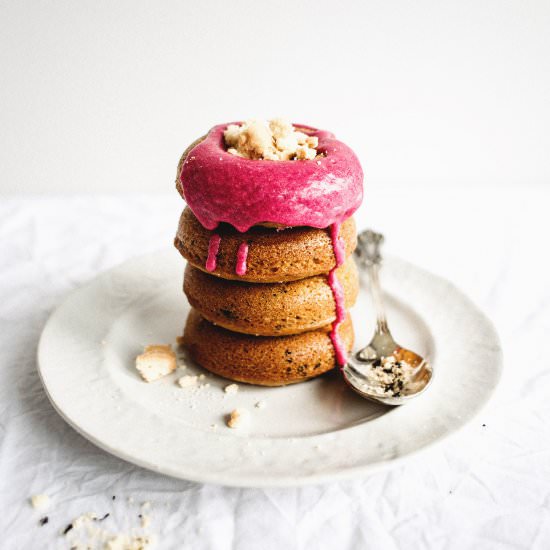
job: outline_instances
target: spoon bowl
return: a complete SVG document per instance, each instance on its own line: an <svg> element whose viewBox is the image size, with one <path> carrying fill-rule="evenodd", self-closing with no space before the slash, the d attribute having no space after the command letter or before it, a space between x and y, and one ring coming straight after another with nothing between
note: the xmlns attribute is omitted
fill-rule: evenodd
<svg viewBox="0 0 550 550"><path fill-rule="evenodd" d="M372 342L367 347L351 356L341 370L345 380L352 389L366 399L394 406L400 405L424 392L431 383L433 376L433 370L430 364L421 356L410 350L397 346L389 353L379 351Z"/></svg>

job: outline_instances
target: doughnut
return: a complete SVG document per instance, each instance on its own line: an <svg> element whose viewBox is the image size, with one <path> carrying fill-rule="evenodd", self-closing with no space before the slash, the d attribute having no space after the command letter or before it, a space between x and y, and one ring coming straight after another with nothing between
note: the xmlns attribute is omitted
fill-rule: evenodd
<svg viewBox="0 0 550 550"><path fill-rule="evenodd" d="M189 147L180 161L176 183L176 187L202 225L212 231L222 222L228 223L243 233L253 226L268 222L290 227L303 226L322 228L341 223L352 215L361 204L363 175L360 163L353 151L329 132L298 124L301 131L318 138L318 157L314 160L292 161L251 160L230 154L225 148L224 133L229 124L220 124L212 128L207 134Z"/></svg>
<svg viewBox="0 0 550 550"><path fill-rule="evenodd" d="M336 319L334 298L325 274L285 283L252 284L213 277L188 264L185 270L184 283L184 291L190 304L208 321L232 331L265 336L277 336L301 333L330 325ZM347 309L353 306L356 300L359 288L357 271L353 259L349 258L336 272L344 291L344 307Z"/></svg>
<svg viewBox="0 0 550 550"><path fill-rule="evenodd" d="M196 268L224 278L261 283L290 281L327 273L336 266L336 262L330 230L305 227L296 227L283 230L256 226L242 234L227 224L220 225L215 233L204 228L188 206L181 215L174 244L184 258ZM350 256L356 245L356 230L353 218L348 218L342 225L340 231L340 239L344 244L344 259ZM237 273L238 250L244 242L248 246L245 272ZM214 235L221 237L215 256L215 264L207 266L211 240Z"/></svg>
<svg viewBox="0 0 550 550"><path fill-rule="evenodd" d="M218 375L235 381L268 386L279 386L303 381L321 374L336 367L336 356L327 328L323 328L295 335L275 337L245 335L216 326L203 318L196 310L192 309L187 319L183 337L184 345L193 360L206 369ZM350 316L338 328L339 335L347 351L351 350L353 343L353 328Z"/></svg>

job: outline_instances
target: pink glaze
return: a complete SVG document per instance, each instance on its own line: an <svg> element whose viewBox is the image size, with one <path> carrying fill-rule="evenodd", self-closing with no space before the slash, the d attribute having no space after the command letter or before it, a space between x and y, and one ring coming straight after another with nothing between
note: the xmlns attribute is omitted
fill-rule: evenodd
<svg viewBox="0 0 550 550"><path fill-rule="evenodd" d="M344 294L343 289L336 275L335 269L330 271L328 278L328 282L334 296L335 304L336 319L332 326L331 332L329 333L335 352L337 363L341 366L345 365L347 361L347 350L338 332L338 328L346 318L346 314L344 302Z"/></svg>
<svg viewBox="0 0 550 550"><path fill-rule="evenodd" d="M350 148L336 139L332 133L297 124L309 134L319 138L318 152L325 156L314 160L277 161L244 159L226 152L223 134L229 124L222 124L212 128L205 139L191 150L183 163L178 183L178 189L197 218L206 229L214 230L220 222L227 222L242 232L259 223L268 222L289 226L305 226L324 228L335 223L340 223L353 214L362 201L363 172L356 156Z"/></svg>
<svg viewBox="0 0 550 550"><path fill-rule="evenodd" d="M247 270L247 258L249 246L246 242L242 242L239 246L237 253L236 264L236 274L241 276L245 274Z"/></svg>
<svg viewBox="0 0 550 550"><path fill-rule="evenodd" d="M217 256L220 246L221 238L218 234L214 234L210 237L208 251L208 255L206 263L206 270L210 272L214 271L216 269L217 261Z"/></svg>
<svg viewBox="0 0 550 550"><path fill-rule="evenodd" d="M332 242L333 250L335 257L336 263L336 267L341 266L345 261L345 249L343 241L339 236L340 229L341 223L333 223L330 227L330 235Z"/></svg>
<svg viewBox="0 0 550 550"><path fill-rule="evenodd" d="M336 269L345 262L345 256L344 243L339 236L340 224L335 222L330 228L330 232L336 265L330 272L328 278L328 282L334 298L336 318L329 335L333 344L338 365L343 366L347 361L347 351L338 333L338 329L341 324L346 318L345 301L343 289L336 275Z"/></svg>

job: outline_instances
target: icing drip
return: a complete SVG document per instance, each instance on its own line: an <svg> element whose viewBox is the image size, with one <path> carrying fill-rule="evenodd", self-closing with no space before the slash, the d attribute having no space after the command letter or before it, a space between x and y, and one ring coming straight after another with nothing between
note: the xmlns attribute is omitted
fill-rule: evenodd
<svg viewBox="0 0 550 550"><path fill-rule="evenodd" d="M247 257L249 248L248 243L244 242L240 244L237 253L236 270L236 274L241 276L245 274L247 270Z"/></svg>
<svg viewBox="0 0 550 550"><path fill-rule="evenodd" d="M336 275L336 269L345 262L345 251L343 241L339 238L340 223L335 223L330 226L330 232L336 265L329 273L328 278L328 282L334 298L336 318L333 324L329 335L333 344L337 362L342 367L347 361L347 352L345 346L338 333L338 329L341 324L346 318L346 314L343 289Z"/></svg>
<svg viewBox="0 0 550 550"><path fill-rule="evenodd" d="M333 345L338 365L343 366L347 361L347 352L338 332L339 327L346 317L346 313L344 305L344 295L342 287L337 277L334 268L329 274L328 281L334 297L336 314L336 319L329 334Z"/></svg>
<svg viewBox="0 0 550 550"><path fill-rule="evenodd" d="M330 226L330 234L337 267L341 266L345 261L345 252L343 240L339 236L340 229L341 225L340 223L335 223Z"/></svg>
<svg viewBox="0 0 550 550"><path fill-rule="evenodd" d="M217 261L217 255L220 247L221 237L217 234L213 234L210 238L208 250L208 255L206 263L206 270L210 272L214 271L216 269Z"/></svg>

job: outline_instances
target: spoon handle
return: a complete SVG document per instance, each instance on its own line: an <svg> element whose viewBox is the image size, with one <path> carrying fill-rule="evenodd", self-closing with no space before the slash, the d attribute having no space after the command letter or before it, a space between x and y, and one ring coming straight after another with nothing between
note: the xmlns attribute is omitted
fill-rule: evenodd
<svg viewBox="0 0 550 550"><path fill-rule="evenodd" d="M382 298L382 294L379 279L379 272L380 264L373 264L367 267L367 270L369 274L371 293L376 315L376 332L379 334L389 334L389 330Z"/></svg>
<svg viewBox="0 0 550 550"><path fill-rule="evenodd" d="M356 252L360 262L365 266L370 280L371 293L376 315L376 333L390 335L384 308L380 283L379 278L379 271L382 259L380 251L380 247L384 240L383 235L370 230L365 230L358 235L358 244Z"/></svg>

